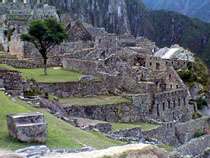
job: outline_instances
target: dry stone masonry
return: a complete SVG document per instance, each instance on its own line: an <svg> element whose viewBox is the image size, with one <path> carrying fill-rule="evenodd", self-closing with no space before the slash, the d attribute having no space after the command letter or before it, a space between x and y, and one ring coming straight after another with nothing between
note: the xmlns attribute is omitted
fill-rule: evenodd
<svg viewBox="0 0 210 158"><path fill-rule="evenodd" d="M192 121L192 115L197 112L196 103L192 102L192 98L187 87L176 72L177 69L184 68L190 63L195 61L192 53L176 45L169 48L160 49L151 41L143 37L134 37L130 33L124 30L128 30L128 26L121 27L123 30L118 30L118 34L106 32L104 28L96 28L86 22L77 20L75 17L67 16L61 12L58 14L55 6L48 5L46 0L3 0L0 4L0 50L4 52L4 57L0 57L0 63L9 65L18 68L41 68L43 64L42 58L36 49L32 44L21 41L20 37L22 33L26 32L28 23L36 19L42 19L52 17L64 23L69 36L68 40L57 46L49 52L48 67L62 67L66 70L78 71L83 73L79 81L69 82L57 82L53 83L30 81L24 81L19 72L5 69L0 69L0 89L4 89L7 93L13 96L21 96L32 89L37 89L45 98L35 96L36 100L31 99L31 104L37 103L37 107L46 108L57 117L83 130L96 130L103 133L109 138L131 142L140 142L158 144L168 144L177 148L176 152L179 155L187 155L196 156L204 154L204 150L210 145L208 132L204 133L204 137L195 138L196 133L200 130L209 130L210 122L208 117L203 117ZM25 114L8 114L7 118L9 135L22 142L46 143L47 139L47 124L43 114L39 113L27 113ZM130 102L108 105L84 105L61 104L58 99L51 101L46 98L49 94L59 97L77 97L107 95L121 96L127 98ZM143 122L148 122L157 123L157 128L146 131L140 128L124 129L116 131L112 131L112 122L130 123ZM49 153L48 147L31 147L30 152L37 152L37 150L44 150ZM123 11L119 9L119 15L124 24L127 20L122 17ZM115 1L124 7L124 1ZM22 100L29 101L28 97ZM8 39L9 32L12 32ZM173 55L169 55L173 50ZM128 33L120 34L122 32Z"/></svg>

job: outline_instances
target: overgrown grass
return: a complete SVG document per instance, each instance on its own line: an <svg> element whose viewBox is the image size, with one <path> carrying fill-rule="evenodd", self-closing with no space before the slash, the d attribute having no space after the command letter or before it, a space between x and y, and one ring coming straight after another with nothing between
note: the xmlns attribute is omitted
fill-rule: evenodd
<svg viewBox="0 0 210 158"><path fill-rule="evenodd" d="M143 122L140 122L136 123L112 123L112 127L113 131L116 131L125 129L140 128L144 131L148 131L159 127L159 125L155 124L147 123Z"/></svg>
<svg viewBox="0 0 210 158"><path fill-rule="evenodd" d="M74 105L83 106L100 105L110 105L124 103L128 103L131 101L128 99L124 98L120 96L96 96L92 97L74 97L64 98L60 99L60 102L65 105Z"/></svg>
<svg viewBox="0 0 210 158"><path fill-rule="evenodd" d="M44 75L43 68L27 69L22 69L14 68L10 66L4 64L0 64L0 68L4 68L12 70L15 70L21 72L23 77L26 79L33 79L37 81L38 82L47 82L51 83L56 82L68 82L79 81L79 80L82 75L81 73L73 71L68 71L58 67L59 68L48 68L48 76Z"/></svg>
<svg viewBox="0 0 210 158"><path fill-rule="evenodd" d="M27 144L19 142L9 137L8 138L8 133L6 119L6 115L10 113L33 112L40 111L38 112L43 112L48 123L48 137L47 144L49 147L56 148L78 148L87 145L87 146L91 146L96 148L99 149L122 144L122 142L112 140L107 138L101 134L100 133L83 131L79 129L74 127L67 123L59 119L50 114L43 109L36 109L32 107L24 102L20 101L21 100L12 101L9 97L5 96L3 92L0 92L0 148L12 150L31 145L33 144Z"/></svg>

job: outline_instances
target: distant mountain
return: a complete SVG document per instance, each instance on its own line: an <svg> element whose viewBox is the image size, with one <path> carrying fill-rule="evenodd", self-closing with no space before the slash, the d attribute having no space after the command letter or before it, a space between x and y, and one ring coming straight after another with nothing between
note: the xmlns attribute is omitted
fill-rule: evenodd
<svg viewBox="0 0 210 158"><path fill-rule="evenodd" d="M164 10L175 11L191 17L199 18L200 19L207 22L210 22L210 0L143 0L143 1L147 7L152 9L155 10Z"/></svg>
<svg viewBox="0 0 210 158"><path fill-rule="evenodd" d="M98 27L103 27L109 32L120 34L127 33L131 33L135 36L144 36L156 42L159 47L169 46L173 44L178 44L196 53L200 56L210 64L210 24L203 22L199 20L193 19L178 13L167 11L151 11L147 9L141 0L49 0L51 4L56 6L58 9L60 14L64 13L69 15L72 18L79 19L86 22ZM182 0L190 3L190 1L198 1L202 2L206 0ZM165 0L170 2L171 0ZM174 1L180 1L178 0L172 0ZM158 1L160 0L153 0Z"/></svg>

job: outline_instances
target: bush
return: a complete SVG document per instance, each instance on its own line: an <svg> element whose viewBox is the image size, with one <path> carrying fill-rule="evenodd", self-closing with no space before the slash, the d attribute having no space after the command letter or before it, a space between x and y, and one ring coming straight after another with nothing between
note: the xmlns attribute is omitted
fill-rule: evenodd
<svg viewBox="0 0 210 158"><path fill-rule="evenodd" d="M201 97L200 98L196 100L197 106L199 110L202 110L203 108L208 106L208 104L205 98Z"/></svg>
<svg viewBox="0 0 210 158"><path fill-rule="evenodd" d="M201 116L203 115L198 112L194 112L192 115L193 120L194 119L197 119L203 117Z"/></svg>
<svg viewBox="0 0 210 158"><path fill-rule="evenodd" d="M187 65L187 68L178 70L178 73L182 80L190 86L192 86L195 82L199 83L204 86L204 91L208 91L209 79L209 75L207 66L198 58L196 58L194 63L191 63Z"/></svg>
<svg viewBox="0 0 210 158"><path fill-rule="evenodd" d="M197 138L202 136L206 134L201 128L200 130L196 131L194 135L194 138Z"/></svg>

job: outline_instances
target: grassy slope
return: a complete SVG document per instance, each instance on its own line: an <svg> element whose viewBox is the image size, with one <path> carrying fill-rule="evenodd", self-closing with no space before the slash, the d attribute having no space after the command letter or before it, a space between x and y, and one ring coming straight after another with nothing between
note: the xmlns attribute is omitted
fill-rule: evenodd
<svg viewBox="0 0 210 158"><path fill-rule="evenodd" d="M36 109L26 104L21 101L12 101L6 96L1 92L0 93L0 144L0 148L9 149L15 149L27 146L28 144L21 143L14 140L8 137L8 134L6 122L6 116L8 113L29 112L39 111L44 112L46 118L48 123L48 138L47 145L52 148L56 147L71 148L76 148L80 147L84 145L92 146L96 148L103 148L115 145L123 144L120 142L114 141L105 137L99 133L83 131L68 124L63 121L58 119L52 115L48 113L43 110Z"/></svg>
<svg viewBox="0 0 210 158"><path fill-rule="evenodd" d="M4 64L0 64L0 68L4 68L12 70L15 70L21 72L23 77L26 79L33 79L39 82L51 82L49 83L56 82L66 82L75 81L79 81L80 78L82 74L78 72L72 71L67 71L60 68L48 68L48 75L46 76L44 75L43 70L42 68L30 69L17 69L10 66Z"/></svg>
<svg viewBox="0 0 210 158"><path fill-rule="evenodd" d="M93 97L72 97L60 99L60 102L64 104L79 105L85 105L89 106L94 105L109 105L116 104L125 103L129 102L129 100L120 96L95 96Z"/></svg>

